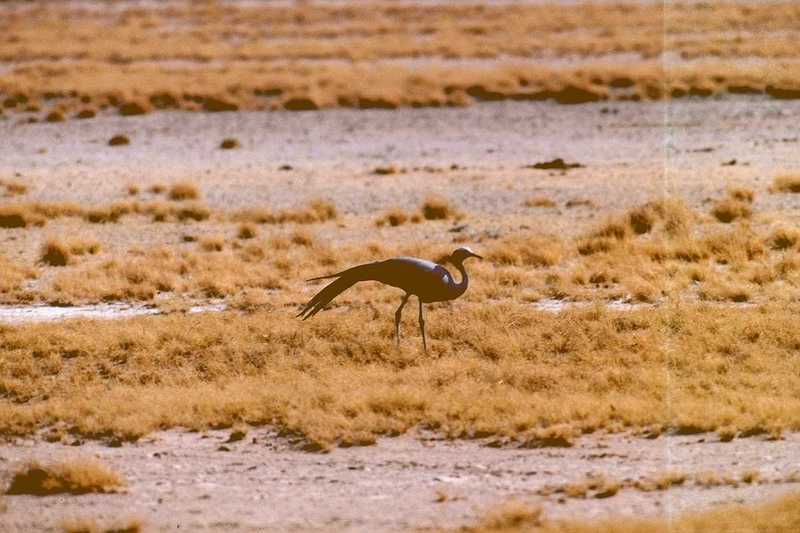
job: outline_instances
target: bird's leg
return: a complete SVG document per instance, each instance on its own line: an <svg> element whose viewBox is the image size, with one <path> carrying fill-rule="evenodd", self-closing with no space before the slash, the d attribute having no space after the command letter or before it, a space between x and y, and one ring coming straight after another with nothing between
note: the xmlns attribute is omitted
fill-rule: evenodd
<svg viewBox="0 0 800 533"><path fill-rule="evenodd" d="M422 336L423 346L424 352L427 353L426 337L425 332L425 324L423 316L423 304L422 300L418 298L419 304L419 322Z"/></svg>
<svg viewBox="0 0 800 533"><path fill-rule="evenodd" d="M400 342L400 323L402 311L410 296L408 293L403 298L400 305L397 310L395 314L395 332L396 344L399 349Z"/></svg>

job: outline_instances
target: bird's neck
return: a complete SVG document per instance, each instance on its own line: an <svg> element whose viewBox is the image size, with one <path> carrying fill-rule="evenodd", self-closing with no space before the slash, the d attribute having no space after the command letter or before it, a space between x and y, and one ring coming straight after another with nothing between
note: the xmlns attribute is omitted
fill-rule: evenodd
<svg viewBox="0 0 800 533"><path fill-rule="evenodd" d="M458 270L461 276L461 280L453 286L454 294L454 299L460 296L467 290L469 282L469 278L466 270L462 262L454 263L455 268Z"/></svg>

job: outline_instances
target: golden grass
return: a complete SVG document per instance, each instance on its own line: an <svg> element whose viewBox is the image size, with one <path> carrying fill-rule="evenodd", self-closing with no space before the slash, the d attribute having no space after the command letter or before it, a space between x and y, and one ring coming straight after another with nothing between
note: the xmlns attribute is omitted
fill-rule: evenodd
<svg viewBox="0 0 800 533"><path fill-rule="evenodd" d="M16 180L4 179L0 179L0 185L5 191L4 196L8 196L11 197L26 194L28 190L28 186L26 184Z"/></svg>
<svg viewBox="0 0 800 533"><path fill-rule="evenodd" d="M51 237L46 240L42 247L40 258L41 262L50 266L65 266L73 261L74 255L96 254L100 251L101 245L94 237L77 236L66 239Z"/></svg>
<svg viewBox="0 0 800 533"><path fill-rule="evenodd" d="M557 206L556 202L551 199L547 197L541 196L535 196L537 197L532 197L526 200L524 204L527 207L552 208Z"/></svg>
<svg viewBox="0 0 800 533"><path fill-rule="evenodd" d="M738 219L744 219L752 217L752 210L748 202L732 198L728 198L717 202L712 209L711 213L719 222L726 223L730 223Z"/></svg>
<svg viewBox="0 0 800 533"><path fill-rule="evenodd" d="M795 174L778 175L774 178L771 189L772 192L791 193L800 193L800 175Z"/></svg>
<svg viewBox="0 0 800 533"><path fill-rule="evenodd" d="M125 486L125 481L121 476L101 463L94 460L84 459L74 459L65 462L44 466L34 461L27 464L13 474L5 494L14 495L23 494L41 496L66 493L71 494L104 493L111 493L116 492Z"/></svg>
<svg viewBox="0 0 800 533"><path fill-rule="evenodd" d="M729 197L735 200L752 204L755 199L755 193L753 190L746 187L731 187L728 191Z"/></svg>
<svg viewBox="0 0 800 533"><path fill-rule="evenodd" d="M725 302L760 301L765 298L789 299L800 286L800 258L795 231L781 225L772 229L735 223L723 227L709 225L677 199L660 199L609 216L582 234L564 238L527 231L485 242L481 251L489 262L474 265L476 282L466 297L520 300L535 301L544 297L573 300L624 300L654 304L682 294L706 300ZM337 212L333 205L322 202L278 212L257 209L218 215L215 221L224 225L212 234L204 234L196 250L215 251L214 257L187 250L162 249L118 251L85 265L74 261L27 292L27 296L62 303L130 298L149 300L159 293L177 291L181 296L230 295L243 288L278 288L281 299L296 294L298 280L316 276L332 267L343 267L396 255L417 255L437 260L451 251L449 246L365 246L353 243L334 249L317 241L313 234L294 227L276 229L266 240L258 240L258 222L298 224L324 221ZM212 214L204 204L190 201L133 201L99 209L152 217L153 221L187 221L207 219ZM57 204L36 204L24 216L59 216L68 212L86 219L87 208ZM72 256L97 252L101 243L94 241L71 250ZM226 281L209 283L218 273ZM225 239L228 232L243 242ZM228 229L225 224L244 219ZM780 292L779 284L791 290ZM198 240L194 234L184 241ZM382 224L392 224L386 216ZM290 279L288 284L275 280Z"/></svg>
<svg viewBox="0 0 800 533"><path fill-rule="evenodd" d="M199 188L194 183L188 182L177 182L170 186L168 194L169 199L174 201L195 200L199 199L201 195Z"/></svg>
<svg viewBox="0 0 800 533"><path fill-rule="evenodd" d="M658 519L613 518L595 520L591 522L548 520L540 507L517 502L511 502L487 513L486 517L475 527L462 528L466 531L481 532L525 531L540 533L692 533L698 532L723 533L734 531L738 533L789 533L797 530L800 525L800 494L790 494L766 503L746 505L742 504L726 505L708 511Z"/></svg>
<svg viewBox="0 0 800 533"><path fill-rule="evenodd" d="M338 211L333 203L325 200L317 199L309 202L306 206L294 209L287 209L278 211L262 208L248 208L233 213L230 218L236 222L250 222L260 224L282 224L287 223L308 224L328 221L338 218Z"/></svg>
<svg viewBox="0 0 800 533"><path fill-rule="evenodd" d="M793 355L800 343L794 321L796 305L749 308L677 306L613 313L599 308L554 314L532 311L526 304L500 303L489 307L467 300L458 303L458 315L436 307L427 312L431 356L424 356L413 343L399 351L393 348L391 315L397 303L397 292L368 285L350 298L372 293L371 303L386 320L370 320L375 311L359 304L345 311L327 311L306 324L293 319L293 309L283 310L274 302L246 316L234 313L140 318L125 321L30 325L4 328L0 356L0 432L21 435L61 422L83 436L134 438L154 430L178 426L201 428L248 424L272 424L324 446L373 440L377 435L401 433L417 425L435 429L447 436L496 435L509 437L519 445L556 445L554 441L602 428L613 431L656 426L713 431L728 426L744 432L800 428L800 404L794 394L800 385L800 366Z"/></svg>
<svg viewBox="0 0 800 533"><path fill-rule="evenodd" d="M202 250L208 252L218 252L223 250L225 246L225 240L224 236L220 235L207 235L200 238L199 243Z"/></svg>
<svg viewBox="0 0 800 533"><path fill-rule="evenodd" d="M398 208L389 210L376 220L376 226L381 227L387 225L393 227L399 226L404 224L410 220L417 222L419 222L420 217L416 215L410 215L403 210Z"/></svg>
<svg viewBox="0 0 800 533"><path fill-rule="evenodd" d="M62 241L54 239L49 239L44 244L42 248L40 260L44 263L51 266L66 266L70 259L71 253L69 249Z"/></svg>
<svg viewBox="0 0 800 533"><path fill-rule="evenodd" d="M73 518L63 520L60 525L61 528L64 533L140 533L143 529L143 522L137 518L124 519L105 524L99 523L95 520L90 518Z"/></svg>
<svg viewBox="0 0 800 533"><path fill-rule="evenodd" d="M204 203L197 201L180 201L172 202L160 201L150 202L128 201L119 201L104 205L84 206L68 202L45 202L11 203L0 206L0 228L22 228L32 226L44 226L48 220L66 217L79 217L87 222L99 224L119 222L123 216L135 214L152 216L154 221L176 220L181 221L193 220L200 221L208 219L212 213Z"/></svg>
<svg viewBox="0 0 800 533"><path fill-rule="evenodd" d="M450 203L447 199L439 196L429 196L423 203L421 207L421 213L424 219L429 220L443 220L458 216L458 212Z"/></svg>
<svg viewBox="0 0 800 533"><path fill-rule="evenodd" d="M3 255L0 255L0 297L13 301L27 301L31 299L31 295L20 288L25 281L37 278L37 271L32 267L16 263L11 261Z"/></svg>
<svg viewBox="0 0 800 533"><path fill-rule="evenodd" d="M244 240L252 239L258 236L259 232L258 228L255 224L246 222L239 225L237 231L237 238Z"/></svg>
<svg viewBox="0 0 800 533"><path fill-rule="evenodd" d="M301 110L335 107L394 109L403 106L466 105L475 101L506 99L549 99L566 104L609 98L627 100L712 96L723 93L762 93L777 98L797 98L799 77L791 62L800 50L791 33L799 19L793 4L715 4L703 9L682 9L676 6L640 5L634 6L594 5L578 10L552 5L396 5L371 3L340 6L274 5L208 6L193 11L179 6L166 14L152 7L124 8L120 17L96 9L89 13L72 6L43 5L37 17L5 9L3 30L9 36L0 58L21 64L0 76L0 90L8 113L52 104L60 114L110 107L126 117L165 108L215 112L243 109L278 109ZM703 57L703 64L680 63L665 69L659 56L666 50L688 59ZM530 66L530 59L562 58L580 59L565 67ZM614 65L608 54L631 54L633 58ZM418 65L395 64L396 59L421 59ZM245 45L231 43L230 32L243 36ZM750 57L763 61L741 63L736 60ZM271 32L263 34L264 24L270 24ZM739 32L737 40L729 37L731 31Z"/></svg>

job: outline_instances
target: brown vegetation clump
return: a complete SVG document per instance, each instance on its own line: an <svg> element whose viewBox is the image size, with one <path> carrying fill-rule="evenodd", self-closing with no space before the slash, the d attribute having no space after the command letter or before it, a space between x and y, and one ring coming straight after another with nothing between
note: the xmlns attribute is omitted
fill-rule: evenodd
<svg viewBox="0 0 800 533"><path fill-rule="evenodd" d="M536 267L549 267L558 264L561 260L564 253L563 246L560 240L554 236L536 235L519 235L505 238L493 245L486 254L487 260L500 265L506 265Z"/></svg>
<svg viewBox="0 0 800 533"><path fill-rule="evenodd" d="M735 200L752 204L755 199L755 194L753 190L745 187L733 187L728 190L729 197Z"/></svg>
<svg viewBox="0 0 800 533"><path fill-rule="evenodd" d="M100 252L101 245L94 237L76 236L67 239L66 243L71 253L77 255L83 255L87 254L94 255Z"/></svg>
<svg viewBox="0 0 800 533"><path fill-rule="evenodd" d="M21 285L25 280L37 278L36 270L30 267L15 263L6 258L4 255L0 254L0 295L7 299L9 297L24 301L29 299L28 295L20 291Z"/></svg>
<svg viewBox="0 0 800 533"><path fill-rule="evenodd" d="M422 216L427 220L444 220L452 217L457 216L457 212L446 199L438 196L431 196L426 199L421 207Z"/></svg>
<svg viewBox="0 0 800 533"><path fill-rule="evenodd" d="M105 206L99 206L88 208L84 211L83 216L85 220L91 223L101 224L106 223L117 223L122 216L130 213L138 207L128 203L118 202Z"/></svg>
<svg viewBox="0 0 800 533"><path fill-rule="evenodd" d="M393 165L387 165L385 166L378 166L373 170L373 174L380 175L389 175L396 174L399 170Z"/></svg>
<svg viewBox="0 0 800 533"><path fill-rule="evenodd" d="M28 189L27 185L19 181L13 180L4 180L0 179L0 186L6 190L4 195L10 197L22 195L26 194Z"/></svg>
<svg viewBox="0 0 800 533"><path fill-rule="evenodd" d="M719 222L726 223L730 223L738 219L744 219L752 217L752 210L747 202L732 198L728 198L717 202L712 209L711 213Z"/></svg>
<svg viewBox="0 0 800 533"><path fill-rule="evenodd" d="M388 211L382 216L376 220L376 225L380 227L387 225L394 227L405 224L410 218L406 212L399 208L395 208Z"/></svg>
<svg viewBox="0 0 800 533"><path fill-rule="evenodd" d="M551 208L556 207L557 204L551 199L547 197L541 196L531 197L525 201L525 207Z"/></svg>
<svg viewBox="0 0 800 533"><path fill-rule="evenodd" d="M233 138L225 138L220 144L220 149L226 150L235 149L241 147L240 143L237 139Z"/></svg>
<svg viewBox="0 0 800 533"><path fill-rule="evenodd" d="M254 208L244 209L236 212L231 215L232 220L238 222L251 222L259 224L280 224L287 223L308 224L328 221L338 218L338 211L333 203L325 200L313 200L305 207L294 209L288 209L276 212L268 209Z"/></svg>
<svg viewBox="0 0 800 533"><path fill-rule="evenodd" d="M531 530L541 525L543 518L543 511L541 507L528 505L518 501L511 501L489 512L481 521L474 531L518 531Z"/></svg>
<svg viewBox="0 0 800 533"><path fill-rule="evenodd" d="M23 228L32 225L41 226L45 224L46 220L44 217L37 215L22 205L5 205L0 207L0 228Z"/></svg>
<svg viewBox="0 0 800 533"><path fill-rule="evenodd" d="M112 147L130 145L130 139L125 135L119 134L114 136L108 141L108 145Z"/></svg>
<svg viewBox="0 0 800 533"><path fill-rule="evenodd" d="M45 120L46 122L55 123L60 122L64 122L65 118L61 112L57 111L51 111L46 115Z"/></svg>
<svg viewBox="0 0 800 533"><path fill-rule="evenodd" d="M258 228L255 224L246 222L240 224L237 230L237 237L243 240L252 239L258 236Z"/></svg>
<svg viewBox="0 0 800 533"><path fill-rule="evenodd" d="M195 200L200 199L200 189L193 183L184 181L175 183L170 187L168 196L170 200L176 201Z"/></svg>
<svg viewBox="0 0 800 533"><path fill-rule="evenodd" d="M768 237L767 241L770 247L775 250L786 250L795 247L800 239L800 231L793 228L785 227L779 227Z"/></svg>
<svg viewBox="0 0 800 533"><path fill-rule="evenodd" d="M142 521L136 518L117 520L108 524L98 524L98 522L92 519L81 518L65 519L60 525L64 533L140 533L143 529Z"/></svg>
<svg viewBox="0 0 800 533"><path fill-rule="evenodd" d="M773 192L792 193L800 193L800 174L788 174L786 175L781 175L774 178L772 186L770 190Z"/></svg>
<svg viewBox="0 0 800 533"><path fill-rule="evenodd" d="M218 252L223 250L225 245L225 241L224 236L220 235L207 235L200 238L199 243L202 250L208 252Z"/></svg>
<svg viewBox="0 0 800 533"><path fill-rule="evenodd" d="M571 208L582 207L593 208L597 206L592 200L588 199L580 198L575 199L571 199L566 202L565 205L566 208Z"/></svg>
<svg viewBox="0 0 800 533"><path fill-rule="evenodd" d="M151 203L137 205L137 213L151 215L154 222L165 222L175 220L182 222L207 220L211 216L211 212L205 203L197 201L168 202L160 201L156 201Z"/></svg>
<svg viewBox="0 0 800 533"><path fill-rule="evenodd" d="M59 239L51 238L44 243L40 256L41 263L51 266L66 266L70 261L72 252L68 244Z"/></svg>
<svg viewBox="0 0 800 533"><path fill-rule="evenodd" d="M125 486L125 481L121 476L97 461L82 459L76 459L43 467L37 462L31 462L25 465L13 475L6 493L10 495L25 495L46 496L56 494L64 494L111 493L119 491Z"/></svg>
<svg viewBox="0 0 800 533"><path fill-rule="evenodd" d="M83 119L87 119L94 118L96 115L96 111L92 109L82 109L75 114L75 118L83 120Z"/></svg>

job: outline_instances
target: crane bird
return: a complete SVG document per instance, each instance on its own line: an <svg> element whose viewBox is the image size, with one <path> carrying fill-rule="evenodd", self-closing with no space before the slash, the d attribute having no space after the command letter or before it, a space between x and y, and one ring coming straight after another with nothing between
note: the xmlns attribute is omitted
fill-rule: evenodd
<svg viewBox="0 0 800 533"><path fill-rule="evenodd" d="M427 348L423 310L423 303L428 303L453 300L462 295L467 289L470 280L462 262L471 257L483 258L467 247L459 247L445 261L452 263L461 275L461 281L457 282L446 268L437 263L413 257L400 257L356 266L335 274L313 278L308 281L336 278L314 296L297 316L306 320L321 311L337 296L360 281L377 281L404 290L405 294L395 314L395 337L398 348L400 341L400 323L402 311L411 295L417 296L419 303L419 322L424 350L427 354Z"/></svg>

